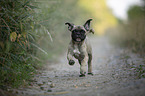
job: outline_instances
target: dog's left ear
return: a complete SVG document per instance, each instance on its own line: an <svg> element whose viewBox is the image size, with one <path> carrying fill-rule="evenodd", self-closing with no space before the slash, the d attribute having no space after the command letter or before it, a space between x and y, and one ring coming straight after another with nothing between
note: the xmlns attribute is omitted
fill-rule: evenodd
<svg viewBox="0 0 145 96"><path fill-rule="evenodd" d="M74 29L74 24L66 22L65 25L68 25L68 30L71 31L72 31L73 27Z"/></svg>
<svg viewBox="0 0 145 96"><path fill-rule="evenodd" d="M92 20L93 19L89 19L89 21L88 19L84 25L83 25L86 30L89 31L90 31L90 23Z"/></svg>

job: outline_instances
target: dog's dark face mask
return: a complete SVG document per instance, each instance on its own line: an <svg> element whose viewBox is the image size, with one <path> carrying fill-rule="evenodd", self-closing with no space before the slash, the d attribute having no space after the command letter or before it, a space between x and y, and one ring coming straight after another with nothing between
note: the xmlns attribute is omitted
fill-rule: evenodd
<svg viewBox="0 0 145 96"><path fill-rule="evenodd" d="M88 19L90 20L87 20L85 24L82 26L75 26L74 24L70 23L68 23L68 22L64 24L68 25L68 30L72 32L71 36L73 41L77 42L81 42L85 40L87 32L91 31L90 30L90 21L93 19ZM92 33L93 33L93 32L92 31Z"/></svg>
<svg viewBox="0 0 145 96"><path fill-rule="evenodd" d="M86 36L86 30L79 28L79 25L78 28L77 28L73 30L72 29L72 34L71 35L73 40L77 42L81 42L85 40Z"/></svg>

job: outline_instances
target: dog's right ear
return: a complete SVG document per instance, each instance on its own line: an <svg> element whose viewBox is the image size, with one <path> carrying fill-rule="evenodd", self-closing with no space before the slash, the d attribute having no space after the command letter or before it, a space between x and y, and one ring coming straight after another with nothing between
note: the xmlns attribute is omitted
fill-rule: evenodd
<svg viewBox="0 0 145 96"><path fill-rule="evenodd" d="M74 29L74 24L66 22L65 25L68 25L68 30L71 31L72 31L73 27Z"/></svg>

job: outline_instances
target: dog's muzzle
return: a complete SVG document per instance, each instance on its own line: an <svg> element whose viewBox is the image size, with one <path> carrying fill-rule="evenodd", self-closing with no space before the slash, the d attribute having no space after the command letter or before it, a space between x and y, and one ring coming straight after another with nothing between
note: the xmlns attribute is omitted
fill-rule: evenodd
<svg viewBox="0 0 145 96"><path fill-rule="evenodd" d="M77 42L83 42L81 41L85 40L86 36L85 34L72 34L72 39Z"/></svg>

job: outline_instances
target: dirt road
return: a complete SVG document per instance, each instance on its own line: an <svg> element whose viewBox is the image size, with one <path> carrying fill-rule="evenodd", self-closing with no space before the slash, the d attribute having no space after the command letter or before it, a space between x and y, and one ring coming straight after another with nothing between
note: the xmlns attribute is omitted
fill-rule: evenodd
<svg viewBox="0 0 145 96"><path fill-rule="evenodd" d="M94 76L79 77L79 64L77 63L73 66L68 65L68 63L66 59L66 54L65 54L61 57L60 58L58 63L56 64L48 64L47 69L48 70L44 70L40 71L40 74L36 75L31 85L27 88L22 88L17 91L18 96L145 96L145 79L143 78L139 79L138 80L139 76L137 72L137 69L140 64L144 64L145 61L136 54L134 54L129 51L128 50L115 47L109 43L108 39L104 37L92 37L90 40L93 50L93 70Z"/></svg>

